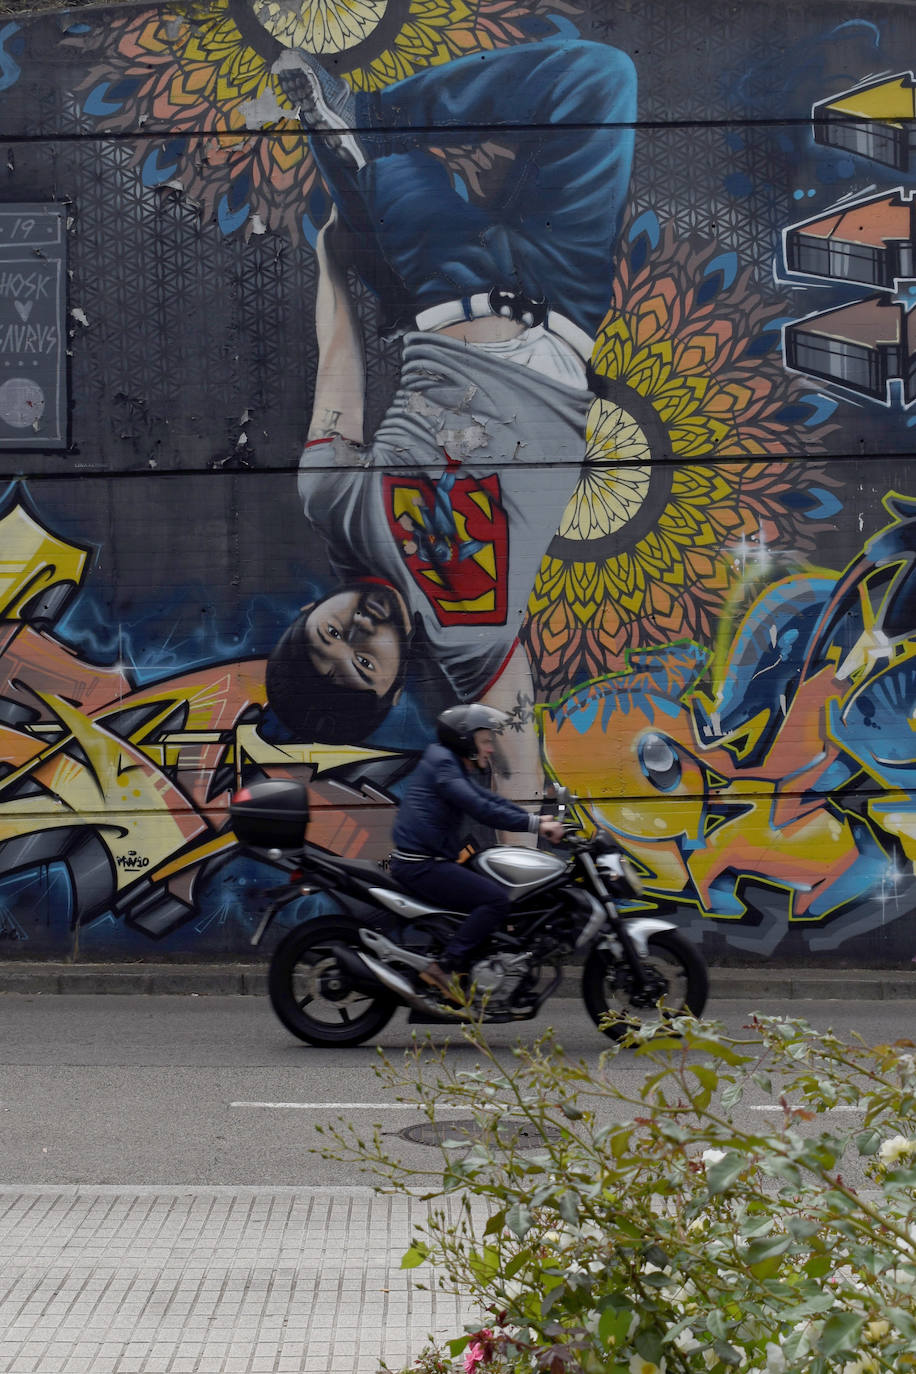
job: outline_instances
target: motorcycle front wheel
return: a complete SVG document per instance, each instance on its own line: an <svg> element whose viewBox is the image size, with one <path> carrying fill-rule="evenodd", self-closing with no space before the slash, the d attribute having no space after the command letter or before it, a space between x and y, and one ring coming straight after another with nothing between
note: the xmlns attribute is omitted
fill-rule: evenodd
<svg viewBox="0 0 916 1374"><path fill-rule="evenodd" d="M291 930L278 946L270 962L268 985L270 1001L281 1022L297 1038L317 1046L350 1046L362 1043L386 1026L398 1005L398 999L380 988L377 995L355 987L335 956L334 945L359 948L358 926L342 917L313 919Z"/></svg>
<svg viewBox="0 0 916 1374"><path fill-rule="evenodd" d="M648 1006L633 1006L631 975L628 967L600 949L593 950L584 964L582 987L584 1003L590 1016L610 1039L619 1040L640 1023L650 1023L686 1012L700 1017L705 1006L708 994L708 973L704 962L692 945L678 931L668 930L649 935L648 954L641 962L650 981Z"/></svg>

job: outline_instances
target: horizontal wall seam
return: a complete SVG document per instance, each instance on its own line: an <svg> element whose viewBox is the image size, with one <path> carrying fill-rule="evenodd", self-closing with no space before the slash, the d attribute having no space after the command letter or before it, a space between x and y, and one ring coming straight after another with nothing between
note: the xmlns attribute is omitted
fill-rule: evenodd
<svg viewBox="0 0 916 1374"><path fill-rule="evenodd" d="M577 132L606 131L748 129L811 128L811 114L780 118L738 118L703 120L657 119L615 123L595 122L563 123L562 130ZM74 143L84 141L109 142L157 142L175 137L175 130L167 125L153 128L146 125L140 130L86 130L74 132L8 133L0 130L0 141L12 145L23 144ZM559 126L549 123L500 124L394 125L385 127L386 138L406 134L413 137L428 135L440 138L444 134L475 137L482 133L523 134L528 135L555 132ZM182 129L181 138L206 140L221 135L236 137L258 136L262 138L289 140L291 128L269 128L215 124L203 129ZM302 138L339 138L339 131L303 128ZM371 126L353 125L346 130L356 135L378 134ZM903 126L916 126L916 120L901 118L897 122Z"/></svg>
<svg viewBox="0 0 916 1374"><path fill-rule="evenodd" d="M65 469L28 473L29 487L66 480L167 479L210 477L245 478L272 476L295 476L299 470L298 462L279 464L247 464L230 467L224 461L201 467L161 468L81 468L77 471ZM868 462L870 466L881 461L911 460L914 455L897 453L879 453L870 451L842 454L810 453L796 454L778 453L749 456L709 454L686 457L655 456L648 459L613 461L613 471L651 467L679 469L700 466L724 468L783 462L822 464L828 460L831 464ZM582 458L566 461L532 463L522 460L507 462L485 459L469 464L469 468L482 467L495 471L531 470L543 473L587 466L604 469L604 464L586 464ZM364 473L368 476L384 470L378 467L366 467L356 464L351 467L310 465L309 472ZM429 470L405 468L399 470L406 479ZM3 473L3 462L0 454L0 474L4 479L15 480L19 473ZM57 452L64 460L68 455Z"/></svg>

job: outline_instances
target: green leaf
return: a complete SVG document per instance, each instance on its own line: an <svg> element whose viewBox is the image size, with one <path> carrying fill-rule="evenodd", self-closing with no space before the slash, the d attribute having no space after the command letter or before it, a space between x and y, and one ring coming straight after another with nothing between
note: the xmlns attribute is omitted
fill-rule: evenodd
<svg viewBox="0 0 916 1374"><path fill-rule="evenodd" d="M821 1353L828 1357L851 1351L855 1348L860 1333L864 1325L865 1318L852 1312L839 1312L828 1318L821 1332L818 1347Z"/></svg>
<svg viewBox="0 0 916 1374"><path fill-rule="evenodd" d="M737 1349L728 1342L719 1338L714 1338L713 1342L713 1346L720 1360L725 1364L729 1366L740 1366L743 1361L743 1356Z"/></svg>
<svg viewBox="0 0 916 1374"><path fill-rule="evenodd" d="M731 1066L738 1066L751 1062L750 1056L742 1055L733 1050L727 1045L721 1042L687 1032L680 1043L692 1051L708 1053L712 1058L721 1060Z"/></svg>
<svg viewBox="0 0 916 1374"><path fill-rule="evenodd" d="M635 1337L634 1344L637 1352L643 1359L660 1366L663 1354L663 1345L660 1333L651 1329L638 1332Z"/></svg>
<svg viewBox="0 0 916 1374"><path fill-rule="evenodd" d="M491 1235L500 1233L506 1224L507 1210L501 1209L489 1218L484 1229L483 1234L485 1237Z"/></svg>
<svg viewBox="0 0 916 1374"><path fill-rule="evenodd" d="M762 1218L754 1217L743 1223L740 1229L741 1236L748 1240L771 1234L774 1224L774 1220L770 1215Z"/></svg>
<svg viewBox="0 0 916 1374"><path fill-rule="evenodd" d="M513 1278L532 1258L532 1252L526 1249L519 1252L507 1265L505 1269L505 1277L509 1279Z"/></svg>
<svg viewBox="0 0 916 1374"><path fill-rule="evenodd" d="M761 1281L770 1279L779 1272L781 1265L781 1260L780 1256L770 1256L750 1266L750 1271L755 1278Z"/></svg>
<svg viewBox="0 0 916 1374"><path fill-rule="evenodd" d="M611 1151L614 1158L618 1160L625 1154L630 1144L630 1132L627 1130L619 1130L611 1137Z"/></svg>
<svg viewBox="0 0 916 1374"><path fill-rule="evenodd" d="M428 1247L423 1242L417 1242L409 1248L402 1258L400 1267L403 1269L410 1269L415 1268L424 1263L428 1258L430 1252Z"/></svg>
<svg viewBox="0 0 916 1374"><path fill-rule="evenodd" d="M470 1336L467 1335L450 1340L447 1343L450 1354L454 1357L459 1357L468 1346L470 1342Z"/></svg>
<svg viewBox="0 0 916 1374"><path fill-rule="evenodd" d="M856 1136L856 1144L859 1151L860 1155L868 1157L876 1154L880 1146L882 1138L881 1133L877 1130L871 1129L862 1132Z"/></svg>
<svg viewBox="0 0 916 1374"><path fill-rule="evenodd" d="M701 1091L697 1093L694 1099L694 1107L703 1112L709 1104L713 1093L718 1086L719 1078L715 1071L706 1065L690 1065L689 1070L696 1078L701 1087Z"/></svg>
<svg viewBox="0 0 916 1374"><path fill-rule="evenodd" d="M721 1095L721 1101L724 1108L729 1110L738 1104L741 1100L743 1096L743 1084L739 1081L730 1083L723 1091Z"/></svg>
<svg viewBox="0 0 916 1374"><path fill-rule="evenodd" d="M817 1315L828 1310L835 1305L836 1299L834 1293L818 1293L805 1302L783 1311L782 1315L787 1323L795 1324L812 1315Z"/></svg>
<svg viewBox="0 0 916 1374"><path fill-rule="evenodd" d="M626 1339L632 1317L630 1309L608 1307L602 1312L598 1326L598 1335L601 1342L605 1347L621 1345Z"/></svg>
<svg viewBox="0 0 916 1374"><path fill-rule="evenodd" d="M855 1199L849 1197L845 1194L835 1190L830 1190L823 1195L822 1205L828 1206L835 1212L845 1215L858 1211L859 1205Z"/></svg>
<svg viewBox="0 0 916 1374"><path fill-rule="evenodd" d="M807 1240L817 1234L820 1229L820 1223L797 1217L789 1217L786 1222L787 1230L796 1240Z"/></svg>
<svg viewBox="0 0 916 1374"><path fill-rule="evenodd" d="M520 1202L510 1207L505 1213L505 1223L508 1227L519 1239L523 1239L526 1234L531 1228L534 1219L528 1207L524 1203Z"/></svg>
<svg viewBox="0 0 916 1374"><path fill-rule="evenodd" d="M810 1257L804 1266L804 1273L809 1277L815 1279L823 1277L829 1272L833 1266L833 1261L830 1255L826 1254L818 1254Z"/></svg>
<svg viewBox="0 0 916 1374"><path fill-rule="evenodd" d="M910 1313L898 1307L888 1307L885 1312L887 1318L908 1340L912 1341L916 1340L916 1323Z"/></svg>
<svg viewBox="0 0 916 1374"><path fill-rule="evenodd" d="M751 1267L770 1257L783 1254L789 1247L791 1243L791 1237L784 1235L778 1235L752 1241L747 1248L746 1257L747 1263Z"/></svg>
<svg viewBox="0 0 916 1374"><path fill-rule="evenodd" d="M559 1200L558 1209L562 1218L570 1225L577 1225L579 1217L579 1197L574 1191L566 1191Z"/></svg>
<svg viewBox="0 0 916 1374"><path fill-rule="evenodd" d="M771 1176L780 1178L794 1189L802 1189L802 1175L800 1169L790 1160L776 1156L770 1156L761 1160L760 1165L763 1172Z"/></svg>
<svg viewBox="0 0 916 1374"><path fill-rule="evenodd" d="M639 1042L635 1048L635 1054L643 1056L652 1055L658 1052L680 1051L684 1048L683 1041L678 1037L672 1036L658 1035L647 1041ZM665 1073L659 1074L654 1081L658 1081L665 1076Z"/></svg>
<svg viewBox="0 0 916 1374"><path fill-rule="evenodd" d="M473 1251L468 1254L468 1264L478 1281L485 1282L492 1278L499 1269L499 1252L492 1247L487 1246L482 1252Z"/></svg>
<svg viewBox="0 0 916 1374"><path fill-rule="evenodd" d="M706 1173L706 1181L709 1192L714 1194L724 1192L735 1182L747 1165L747 1161L743 1155L733 1151L728 1153L725 1157L707 1168Z"/></svg>
<svg viewBox="0 0 916 1374"><path fill-rule="evenodd" d="M639 1226L623 1217L619 1217L615 1219L615 1228L619 1234L638 1242L644 1238L644 1227Z"/></svg>

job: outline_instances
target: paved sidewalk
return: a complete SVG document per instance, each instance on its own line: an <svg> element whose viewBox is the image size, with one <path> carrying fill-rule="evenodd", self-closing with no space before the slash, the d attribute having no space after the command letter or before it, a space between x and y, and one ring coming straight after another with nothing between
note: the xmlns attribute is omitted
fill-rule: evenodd
<svg viewBox="0 0 916 1374"><path fill-rule="evenodd" d="M267 959L260 963L191 964L185 963L76 963L0 960L0 994L52 995L56 994L225 995L265 996L267 991ZM902 1000L916 998L916 964L894 969L795 966L790 968L765 965L751 968L711 967L710 974L711 994L717 998L755 998L763 994L771 998L865 1000ZM566 969L557 997L579 997L581 974L573 967Z"/></svg>
<svg viewBox="0 0 916 1374"><path fill-rule="evenodd" d="M0 1370L5 1374L375 1374L382 1359L397 1370L418 1354L431 1333L445 1339L462 1333L464 1320L456 1299L436 1291L435 1270L400 1270L400 1259L429 1204L407 1194L378 1195L370 1187L310 1188L50 1187L0 1186ZM448 1203L457 1221L460 1203L452 1197Z"/></svg>

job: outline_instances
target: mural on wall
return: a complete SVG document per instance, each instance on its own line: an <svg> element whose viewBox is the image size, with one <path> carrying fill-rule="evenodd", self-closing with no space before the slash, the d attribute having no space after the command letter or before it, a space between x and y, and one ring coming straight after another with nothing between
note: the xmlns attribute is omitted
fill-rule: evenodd
<svg viewBox="0 0 916 1374"><path fill-rule="evenodd" d="M67 211L68 367L41 408L21 378L0 420L26 414L24 442L0 433L4 563L0 727L0 936L9 950L110 956L156 947L180 958L243 950L270 869L238 854L226 818L231 790L255 776L302 776L314 792L313 840L343 854L382 857L399 791L443 704L482 698L511 712L495 786L539 805L547 777L573 786L587 822L612 828L644 871L648 900L671 909L710 953L910 959L916 837L912 573L916 491L907 471L916 387L913 77L899 65L914 26L903 7L871 20L812 14L808 32L685 2L614 15L587 2L202 0L182 6L70 12L9 23L0 32L0 115L9 149L6 217ZM717 69L682 71L682 38L698 26L716 36ZM29 274L18 260L1 293L12 324L29 325Z"/></svg>
<svg viewBox="0 0 916 1374"><path fill-rule="evenodd" d="M860 904L875 900L893 906L916 851L912 730L914 686L913 564L916 553L916 500L892 495L885 501L894 521L866 542L859 556L843 572L809 571L773 581L739 614L727 618L711 654L690 644L670 645L660 652L634 651L629 670L586 683L556 705L540 708L546 752L553 772L565 780L593 778L603 739L612 736L624 746L613 754L620 770L586 809L593 822L615 831L642 866L647 891L659 898L692 903L702 915L741 920L755 904L754 888L779 890L789 922L821 923L836 917L814 947L833 948L861 919ZM745 944L770 945L778 932L770 922ZM708 694L699 684L707 672L713 686Z"/></svg>

